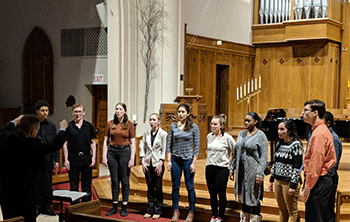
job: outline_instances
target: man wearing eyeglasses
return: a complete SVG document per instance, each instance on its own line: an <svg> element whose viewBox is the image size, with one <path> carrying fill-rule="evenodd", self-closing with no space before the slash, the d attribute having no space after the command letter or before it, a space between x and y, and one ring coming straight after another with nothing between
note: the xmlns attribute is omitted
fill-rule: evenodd
<svg viewBox="0 0 350 222"><path fill-rule="evenodd" d="M329 201L331 197L332 183L332 179L328 172L336 163L336 155L333 142L333 138L324 122L323 117L325 113L325 102L318 100L311 100L306 102L305 102L302 114L304 122L311 125L311 134L304 159L304 170L305 178L303 190L300 195L300 199L305 202L306 209L305 212L305 221L316 221L320 222L327 221L327 222L331 220L331 215L328 206Z"/></svg>
<svg viewBox="0 0 350 222"><path fill-rule="evenodd" d="M74 116L74 120L68 123L67 133L69 134L69 138L63 147L65 159L64 165L68 171L70 181L70 185L71 191L79 191L79 173L81 178L81 190L91 194L92 168L95 164L96 156L96 144L94 140L96 137L94 128L92 124L84 120L83 117L85 114L85 110L84 106L76 103L73 107L72 115ZM83 202L91 200L91 195L82 199Z"/></svg>

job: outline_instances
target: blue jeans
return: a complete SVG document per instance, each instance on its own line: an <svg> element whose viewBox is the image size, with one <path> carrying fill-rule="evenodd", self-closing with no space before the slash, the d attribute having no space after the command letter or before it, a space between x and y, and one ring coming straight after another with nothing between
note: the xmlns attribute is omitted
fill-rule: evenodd
<svg viewBox="0 0 350 222"><path fill-rule="evenodd" d="M172 166L171 170L172 182L172 191L173 209L178 211L179 207L179 190L181 181L182 171L183 170L184 171L185 181L186 186L188 193L189 211L194 212L195 208L195 199L196 199L194 187L194 176L195 174L190 172L190 167L194 159L184 160L180 157L172 156L171 160Z"/></svg>

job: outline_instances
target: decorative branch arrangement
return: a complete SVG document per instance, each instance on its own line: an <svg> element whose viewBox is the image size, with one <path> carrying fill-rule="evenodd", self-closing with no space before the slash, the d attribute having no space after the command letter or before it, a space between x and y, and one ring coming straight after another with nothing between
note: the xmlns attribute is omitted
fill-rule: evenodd
<svg viewBox="0 0 350 222"><path fill-rule="evenodd" d="M158 0L137 0L137 9L139 13L140 22L138 27L142 35L140 42L141 44L140 51L142 59L145 69L146 78L145 101L143 122L145 123L147 119L148 103L149 92L152 79L156 77L156 73L155 69L156 67L155 52L155 47L156 43L162 42L162 32L164 28L163 24L164 12L162 1Z"/></svg>

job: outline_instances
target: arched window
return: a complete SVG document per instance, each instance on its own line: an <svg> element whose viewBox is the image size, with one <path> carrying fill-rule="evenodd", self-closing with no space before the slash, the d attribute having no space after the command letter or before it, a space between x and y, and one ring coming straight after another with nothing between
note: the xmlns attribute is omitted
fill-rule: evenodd
<svg viewBox="0 0 350 222"><path fill-rule="evenodd" d="M35 27L28 37L25 44L23 52L23 97L24 113L34 113L34 107L35 103L39 100L45 100L49 102L50 108L50 114L53 114L54 108L54 92L53 71L54 73L53 64L53 52L50 40L41 28Z"/></svg>

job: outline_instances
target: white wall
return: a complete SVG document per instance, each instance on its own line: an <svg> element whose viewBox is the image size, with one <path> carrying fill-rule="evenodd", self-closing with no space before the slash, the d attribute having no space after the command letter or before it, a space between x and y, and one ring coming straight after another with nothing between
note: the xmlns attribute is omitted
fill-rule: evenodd
<svg viewBox="0 0 350 222"><path fill-rule="evenodd" d="M161 103L172 103L175 97L182 94L183 82L180 81L180 74L184 74L183 70L184 24L188 23L188 33L242 43L251 44L251 29L253 9L253 0L214 0L210 1L198 0L163 0L165 10L167 15L164 20L163 42L159 43L155 49L157 61L156 76L152 81L149 95L147 117L154 112L159 112ZM128 114L131 119L132 114L137 114L137 135L140 135L149 128L148 121L143 123L145 87L145 71L138 48L142 37L138 32L137 27L137 12L135 9L136 1L108 0L108 29L109 33L108 76L108 118L111 119L114 113L115 105L118 101L124 101L128 106Z"/></svg>
<svg viewBox="0 0 350 222"><path fill-rule="evenodd" d="M140 37L137 30L138 20L138 15L135 8L136 0L108 0L108 65L105 57L94 58L78 57L60 57L60 29L96 27L101 24L94 6L103 0L53 0L45 1L29 0L25 1L13 0L11 1L0 1L0 65L8 63L3 73L0 73L0 107L15 107L22 106L22 53L25 42L30 32L37 26L44 30L52 43L54 54L54 88L55 114L49 118L57 124L61 118L72 119L71 108L66 107L65 102L69 95L74 95L78 102L85 104L87 109L86 119L91 121L91 95L85 86L95 73L107 72L108 92L108 120L113 117L115 104L120 101L128 105L128 114L131 119L133 114L137 114L138 129L136 135L141 135L148 127L148 123L143 123L145 77L143 65L138 50ZM188 24L187 29L188 33L242 43L251 44L251 29L253 9L253 0L162 0L169 17L165 18L164 42L158 45L156 50L158 63L157 75L151 86L148 115L153 112L159 112L160 103L171 103L176 96L182 94L182 83L179 79L180 74L183 74L184 23Z"/></svg>
<svg viewBox="0 0 350 222"><path fill-rule="evenodd" d="M252 35L251 26L253 23L253 12L254 0L182 0L182 22L187 24L187 32L191 34L219 39L246 44L252 44Z"/></svg>
<svg viewBox="0 0 350 222"><path fill-rule="evenodd" d="M66 107L65 102L69 95L73 95L79 103L85 103L91 106L91 94L85 90L85 86L81 83L86 83L86 79L93 79L84 75L88 73L92 75L96 62L94 58L89 59L89 71L85 69L82 73L82 66L86 66L86 61L82 61L83 57L60 57L60 33L61 29L96 27L101 25L96 11L95 5L103 0L53 0L45 1L29 0L23 1L15 0L11 1L0 1L0 59L2 63L8 63L0 77L0 107L14 107L23 106L22 91L22 53L25 42L31 31L37 26L43 29L50 39L53 48L54 56L54 115L50 116L50 120L57 124L63 118L72 119L70 107ZM91 120L91 110L87 109L86 119ZM102 65L106 66L105 61Z"/></svg>

